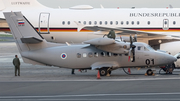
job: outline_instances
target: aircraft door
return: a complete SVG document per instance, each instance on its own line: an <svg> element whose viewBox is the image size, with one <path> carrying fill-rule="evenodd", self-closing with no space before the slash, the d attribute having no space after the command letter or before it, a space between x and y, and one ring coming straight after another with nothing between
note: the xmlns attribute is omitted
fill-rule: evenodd
<svg viewBox="0 0 180 101"><path fill-rule="evenodd" d="M41 33L48 34L49 32L49 23L50 13L40 13L39 18L39 33Z"/></svg>
<svg viewBox="0 0 180 101"><path fill-rule="evenodd" d="M168 19L164 19L163 22L163 30L168 30L169 28L169 20Z"/></svg>

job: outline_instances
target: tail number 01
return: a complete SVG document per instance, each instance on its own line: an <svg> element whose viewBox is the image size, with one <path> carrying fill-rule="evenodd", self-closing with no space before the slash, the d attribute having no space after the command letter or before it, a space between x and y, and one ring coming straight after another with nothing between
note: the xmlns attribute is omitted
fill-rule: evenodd
<svg viewBox="0 0 180 101"><path fill-rule="evenodd" d="M154 59L148 60L150 59L146 59L145 63L147 64L145 65L148 65L152 63L153 66L154 64Z"/></svg>

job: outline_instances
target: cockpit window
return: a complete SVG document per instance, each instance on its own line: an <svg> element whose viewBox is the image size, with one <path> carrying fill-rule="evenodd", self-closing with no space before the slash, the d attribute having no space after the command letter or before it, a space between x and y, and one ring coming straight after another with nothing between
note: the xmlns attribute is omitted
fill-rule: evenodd
<svg viewBox="0 0 180 101"><path fill-rule="evenodd" d="M147 45L146 48L150 51L155 51L151 46Z"/></svg>
<svg viewBox="0 0 180 101"><path fill-rule="evenodd" d="M139 45L137 49L140 50L141 50L142 47L140 46Z"/></svg>

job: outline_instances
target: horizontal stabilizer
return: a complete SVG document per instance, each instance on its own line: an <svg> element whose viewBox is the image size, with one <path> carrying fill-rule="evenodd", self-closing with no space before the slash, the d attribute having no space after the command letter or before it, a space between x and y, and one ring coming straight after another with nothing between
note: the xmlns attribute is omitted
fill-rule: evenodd
<svg viewBox="0 0 180 101"><path fill-rule="evenodd" d="M43 40L33 37L27 37L25 38L21 38L22 43L34 44L42 42Z"/></svg>
<svg viewBox="0 0 180 101"><path fill-rule="evenodd" d="M84 42L85 44L98 45L109 45L115 43L115 40L114 39L106 38L95 38L97 39L92 39Z"/></svg>

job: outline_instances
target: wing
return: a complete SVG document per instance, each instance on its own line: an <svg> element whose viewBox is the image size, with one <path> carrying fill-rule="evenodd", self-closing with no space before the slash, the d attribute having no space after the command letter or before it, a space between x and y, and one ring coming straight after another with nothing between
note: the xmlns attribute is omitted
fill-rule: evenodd
<svg viewBox="0 0 180 101"><path fill-rule="evenodd" d="M93 39L83 42L86 44L90 44L92 46L96 47L98 49L109 52L114 53L121 54L125 54L129 52L130 47L130 43L127 42L127 43L121 41L117 41L113 39L107 38L95 38L97 39Z"/></svg>
<svg viewBox="0 0 180 101"><path fill-rule="evenodd" d="M90 26L86 26L82 24L75 21L75 22L78 26L78 31L81 31L79 30L84 29L94 31L105 31L110 32L108 31L113 30L118 34L124 35L135 34L147 34L149 36L166 36L166 34L162 33L158 33L150 32L142 31L138 29L129 29L125 28L127 29L123 28L108 27L98 26L92 26L94 25Z"/></svg>
<svg viewBox="0 0 180 101"><path fill-rule="evenodd" d="M82 27L82 26L80 27L87 30L98 31L105 31L110 32L108 31L112 30L116 31L117 34L127 35L132 34L146 34L150 36L158 35L159 36L166 36L166 34L162 33L157 33L151 32L141 31L138 29L131 29L119 28L107 27L93 26L86 26Z"/></svg>

